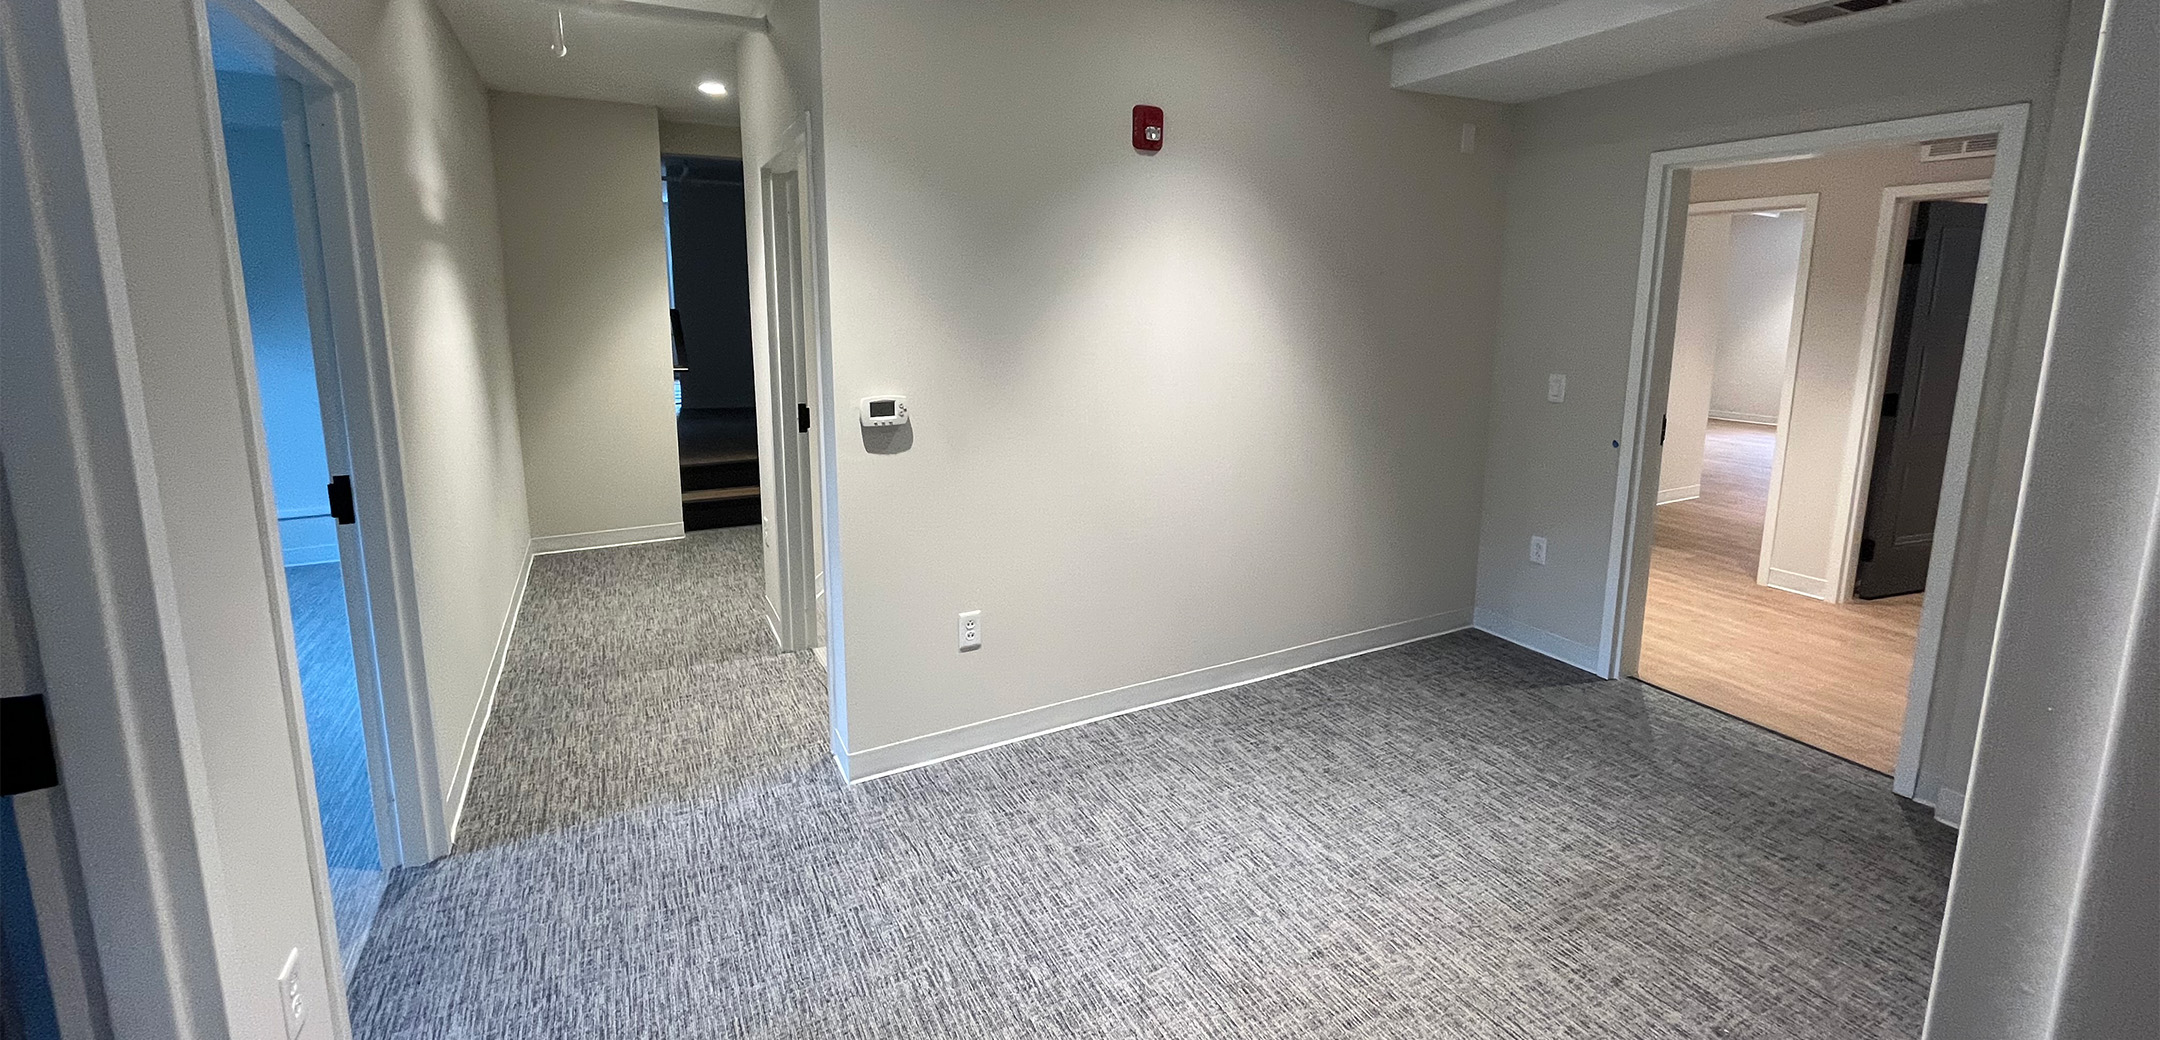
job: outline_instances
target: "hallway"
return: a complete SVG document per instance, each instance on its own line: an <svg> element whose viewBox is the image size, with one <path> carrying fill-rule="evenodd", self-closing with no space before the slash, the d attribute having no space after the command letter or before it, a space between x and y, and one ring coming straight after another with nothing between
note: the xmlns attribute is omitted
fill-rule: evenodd
<svg viewBox="0 0 2160 1040"><path fill-rule="evenodd" d="M1923 598L1920 594L1837 605L1757 584L1756 577L1775 441L1773 427L1712 419L1704 454L1701 497L1658 506L1638 674L1643 680L1883 773L1895 764Z"/></svg>
<svg viewBox="0 0 2160 1040"><path fill-rule="evenodd" d="M758 611L757 529L539 559L454 856L395 879L350 993L357 1037L390 1037L1635 1036L1903 1037L1917 1032L1955 835L1891 795L1875 776L1631 682L1604 682L1476 632L1444 637L1082 727L853 787L840 782L826 746L825 695L813 657L771 655Z"/></svg>

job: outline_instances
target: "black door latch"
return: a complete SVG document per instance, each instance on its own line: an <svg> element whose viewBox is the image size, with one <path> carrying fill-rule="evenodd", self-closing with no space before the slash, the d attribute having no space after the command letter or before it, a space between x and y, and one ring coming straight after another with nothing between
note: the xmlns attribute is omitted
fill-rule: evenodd
<svg viewBox="0 0 2160 1040"><path fill-rule="evenodd" d="M339 525L350 525L356 523L356 515L351 481L349 475L340 474L333 476L327 488L330 512Z"/></svg>

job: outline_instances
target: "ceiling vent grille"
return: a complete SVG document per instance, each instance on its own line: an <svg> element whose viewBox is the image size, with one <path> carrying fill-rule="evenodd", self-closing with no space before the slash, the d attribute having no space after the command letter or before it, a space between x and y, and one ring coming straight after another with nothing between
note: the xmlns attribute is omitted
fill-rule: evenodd
<svg viewBox="0 0 2160 1040"><path fill-rule="evenodd" d="M1833 2L1815 4L1774 14L1768 16L1771 20L1794 26L1806 26L1832 19L1898 4L1907 0L1833 0Z"/></svg>
<svg viewBox="0 0 2160 1040"><path fill-rule="evenodd" d="M1928 162L1997 155L1999 143L1999 134L1989 133L1980 135L1940 139L1923 142L1921 146L1921 160Z"/></svg>

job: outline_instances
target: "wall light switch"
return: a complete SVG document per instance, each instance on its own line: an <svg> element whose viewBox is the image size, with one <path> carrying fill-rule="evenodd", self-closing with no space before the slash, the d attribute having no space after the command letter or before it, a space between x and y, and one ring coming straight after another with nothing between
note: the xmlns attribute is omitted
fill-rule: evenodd
<svg viewBox="0 0 2160 1040"><path fill-rule="evenodd" d="M1547 539L1542 536L1532 536L1530 540L1530 547L1529 556L1530 562L1536 565L1545 565L1547 561Z"/></svg>
<svg viewBox="0 0 2160 1040"><path fill-rule="evenodd" d="M1473 123L1466 123L1461 126L1460 137L1460 151L1465 154L1474 153L1476 149L1477 125Z"/></svg>
<svg viewBox="0 0 2160 1040"><path fill-rule="evenodd" d="M1551 374L1548 378L1548 401L1555 403L1563 402L1566 396L1567 378L1565 374Z"/></svg>
<svg viewBox="0 0 2160 1040"><path fill-rule="evenodd" d="M979 609L959 614L957 628L958 648L962 653L980 649L982 645L982 613Z"/></svg>

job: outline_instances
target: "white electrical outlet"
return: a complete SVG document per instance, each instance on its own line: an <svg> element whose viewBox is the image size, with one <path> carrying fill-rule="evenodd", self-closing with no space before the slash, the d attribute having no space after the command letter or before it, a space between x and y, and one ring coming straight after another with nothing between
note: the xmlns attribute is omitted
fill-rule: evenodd
<svg viewBox="0 0 2160 1040"><path fill-rule="evenodd" d="M979 649L982 645L982 612L978 610L959 613L957 626L958 648L962 653Z"/></svg>
<svg viewBox="0 0 2160 1040"><path fill-rule="evenodd" d="M306 1006L301 988L300 971L301 950L293 947L277 977L278 995L288 1040L297 1040L302 1036L307 1018Z"/></svg>
<svg viewBox="0 0 2160 1040"><path fill-rule="evenodd" d="M1529 558L1531 563L1538 565L1545 565L1547 561L1547 539L1542 536L1532 536L1530 540Z"/></svg>
<svg viewBox="0 0 2160 1040"><path fill-rule="evenodd" d="M1548 401L1554 403L1560 403L1565 400L1567 384L1567 376L1563 374L1551 374L1548 378Z"/></svg>

